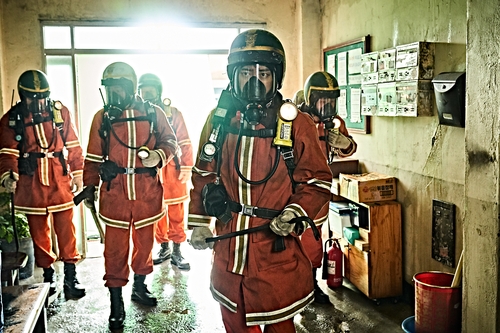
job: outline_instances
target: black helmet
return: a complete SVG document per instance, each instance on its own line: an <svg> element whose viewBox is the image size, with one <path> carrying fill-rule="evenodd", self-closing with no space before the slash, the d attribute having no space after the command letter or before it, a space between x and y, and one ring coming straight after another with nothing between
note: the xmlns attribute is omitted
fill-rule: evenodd
<svg viewBox="0 0 500 333"><path fill-rule="evenodd" d="M255 103L263 105L270 101L282 86L286 66L284 49L281 43L275 35L268 31L259 29L252 29L240 33L232 42L228 58L227 73L231 83L231 88L233 95L245 105ZM237 77L237 73L243 66L254 65L266 66L271 72L273 80L272 84L271 91L266 94L263 85L256 79L247 81L254 86L241 88L238 83Z"/></svg>
<svg viewBox="0 0 500 333"><path fill-rule="evenodd" d="M140 94L144 99L149 101L155 104L160 105L161 98L162 94L162 83L159 77L154 74L150 73L145 73L147 74L143 74L139 79L138 88L140 91L144 86L151 86L155 87L157 91L157 95L156 97L144 96L141 90Z"/></svg>
<svg viewBox="0 0 500 333"><path fill-rule="evenodd" d="M107 104L122 109L128 105L133 101L137 86L137 78L134 69L129 65L123 62L116 62L107 66L103 73L101 84L106 87ZM119 96L111 92L109 88L116 85L122 86L126 94L126 96L124 100Z"/></svg>
<svg viewBox="0 0 500 333"><path fill-rule="evenodd" d="M27 111L32 113L36 122L38 123L42 121L41 114L49 108L50 100L49 102L50 88L46 74L39 70L28 70L21 74L18 80L18 92L23 106ZM26 98L32 99L29 102Z"/></svg>
<svg viewBox="0 0 500 333"><path fill-rule="evenodd" d="M34 99L44 99L49 97L50 93L50 88L48 80L46 74L39 70L28 70L21 74L18 80L18 92L22 101L26 97Z"/></svg>
<svg viewBox="0 0 500 333"><path fill-rule="evenodd" d="M304 99L308 109L310 110L322 120L334 117L337 113L335 105L328 104L329 107L323 108L321 110L317 110L316 105L317 101L322 98L328 98L334 100L340 96L340 91L338 83L335 77L329 73L324 71L320 71L312 74L306 80L304 87Z"/></svg>

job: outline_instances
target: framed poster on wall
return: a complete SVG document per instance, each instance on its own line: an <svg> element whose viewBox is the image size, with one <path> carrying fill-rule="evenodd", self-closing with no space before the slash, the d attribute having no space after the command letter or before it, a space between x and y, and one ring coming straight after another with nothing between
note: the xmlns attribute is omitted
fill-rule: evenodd
<svg viewBox="0 0 500 333"><path fill-rule="evenodd" d="M370 34L361 38L332 46L323 50L324 64L324 70L335 76L338 81L340 89L340 96L337 101L338 115L343 118L350 133L355 133L370 134L370 117L361 114L361 83L362 79L361 72L361 54L370 52Z"/></svg>

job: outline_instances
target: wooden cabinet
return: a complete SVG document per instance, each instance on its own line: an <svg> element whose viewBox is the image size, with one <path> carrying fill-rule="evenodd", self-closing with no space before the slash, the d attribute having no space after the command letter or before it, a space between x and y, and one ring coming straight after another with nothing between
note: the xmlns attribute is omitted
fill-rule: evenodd
<svg viewBox="0 0 500 333"><path fill-rule="evenodd" d="M344 255L344 276L354 285L369 298L374 299L390 297L396 297L402 295L402 244L401 221L401 205L394 201L381 201L375 203L357 204L368 208L368 228L359 228L361 242L351 245L343 237L340 241Z"/></svg>

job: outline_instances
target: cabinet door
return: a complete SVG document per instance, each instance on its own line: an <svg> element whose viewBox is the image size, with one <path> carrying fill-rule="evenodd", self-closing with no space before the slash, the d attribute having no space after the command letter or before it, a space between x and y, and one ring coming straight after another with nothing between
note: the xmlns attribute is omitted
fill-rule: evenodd
<svg viewBox="0 0 500 333"><path fill-rule="evenodd" d="M348 258L347 263L349 273L349 277L347 277L351 283L352 283L362 292L369 297L370 295L370 285L369 280L370 274L369 270L370 258L370 253L365 251L361 251L357 248L352 245L348 245Z"/></svg>

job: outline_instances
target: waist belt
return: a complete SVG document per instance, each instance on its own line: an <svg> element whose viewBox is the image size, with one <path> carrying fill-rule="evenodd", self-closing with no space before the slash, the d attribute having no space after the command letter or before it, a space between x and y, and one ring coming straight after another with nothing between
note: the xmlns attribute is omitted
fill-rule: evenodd
<svg viewBox="0 0 500 333"><path fill-rule="evenodd" d="M44 157L51 158L58 158L62 156L62 151L58 151L60 152L46 152L48 153L38 152L24 153L22 157L25 158L33 157L34 158L46 158Z"/></svg>
<svg viewBox="0 0 500 333"><path fill-rule="evenodd" d="M130 175L137 174L149 174L153 176L156 176L157 172L156 168L122 168L118 167L117 170L119 173L124 174Z"/></svg>
<svg viewBox="0 0 500 333"><path fill-rule="evenodd" d="M282 212L279 210L270 209L255 207L256 206L245 205L232 201L228 201L228 205L231 211L244 215L263 218L268 219L272 219L280 214Z"/></svg>

